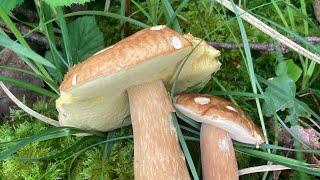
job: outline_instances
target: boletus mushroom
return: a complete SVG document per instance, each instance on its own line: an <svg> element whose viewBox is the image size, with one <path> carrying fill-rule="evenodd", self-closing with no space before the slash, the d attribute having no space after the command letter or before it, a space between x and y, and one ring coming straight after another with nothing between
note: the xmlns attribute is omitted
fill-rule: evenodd
<svg viewBox="0 0 320 180"><path fill-rule="evenodd" d="M237 106L225 99L210 95L194 94L185 94L177 95L174 99L175 106L177 110L196 121L201 123L200 138L201 156L203 175L203 179L208 180L214 179L217 180L231 180L238 179L238 170L237 163L231 139L245 143L258 145L264 142L264 137L261 131L245 113Z"/></svg>
<svg viewBox="0 0 320 180"><path fill-rule="evenodd" d="M188 87L200 82L206 83L210 78L211 74L219 69L220 63L215 59L220 53L200 39L189 34L182 35L165 26L161 25L142 30L97 53L85 61L73 67L66 75L60 87L61 95L56 104L59 115L59 121L62 126L71 126L85 129L96 130L104 132L130 124L130 121L125 121L130 109L134 140L134 171L135 179L190 179L183 154L180 148L175 129L171 119L171 114L174 110L168 98L166 87L169 88L173 81L173 76L177 69L182 63L184 59L188 58L180 74L177 84L177 91L183 91Z"/></svg>

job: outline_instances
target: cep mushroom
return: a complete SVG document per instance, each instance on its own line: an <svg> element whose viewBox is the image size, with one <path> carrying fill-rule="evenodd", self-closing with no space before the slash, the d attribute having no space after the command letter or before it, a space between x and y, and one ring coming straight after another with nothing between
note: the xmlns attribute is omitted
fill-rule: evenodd
<svg viewBox="0 0 320 180"><path fill-rule="evenodd" d="M129 114L129 104L130 109L134 140L134 169L135 179L190 179L183 154L180 148L175 129L171 119L171 114L174 110L168 98L166 89L172 84L174 72L187 56L188 58L177 82L177 91L183 91L188 87L200 82L206 83L210 78L211 74L219 69L220 64L215 58L220 53L200 39L189 35L182 35L164 26L161 25L142 30L99 52L80 64L73 67L66 75L60 87L61 95L56 104L59 115L59 121L62 126L71 126L85 129L96 130L104 132L130 124L130 121L123 121Z"/></svg>
<svg viewBox="0 0 320 180"><path fill-rule="evenodd" d="M238 179L238 170L237 163L231 139L245 143L258 145L264 142L264 137L261 131L252 121L240 108L229 101L212 95L190 94L181 94L174 98L174 104L177 110L196 121L202 123L200 133L201 161L202 159L203 178L206 180L216 179L217 180L227 180Z"/></svg>

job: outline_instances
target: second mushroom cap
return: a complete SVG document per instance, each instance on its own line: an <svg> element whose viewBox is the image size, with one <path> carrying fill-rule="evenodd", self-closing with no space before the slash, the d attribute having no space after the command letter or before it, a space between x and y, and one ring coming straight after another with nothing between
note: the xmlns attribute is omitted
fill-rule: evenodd
<svg viewBox="0 0 320 180"><path fill-rule="evenodd" d="M260 144L264 142L264 137L261 131L245 113L239 107L235 105L231 102L222 98L210 95L190 94L183 94L176 96L174 101L176 109L182 113L198 122L210 124L220 128L226 131L230 134L231 138L240 142L251 144Z"/></svg>

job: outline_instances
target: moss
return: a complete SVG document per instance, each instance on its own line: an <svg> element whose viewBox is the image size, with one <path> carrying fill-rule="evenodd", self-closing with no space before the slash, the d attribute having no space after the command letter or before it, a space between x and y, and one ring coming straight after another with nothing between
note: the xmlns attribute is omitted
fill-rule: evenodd
<svg viewBox="0 0 320 180"><path fill-rule="evenodd" d="M64 162L65 155L51 160L43 160L31 161L27 158L37 158L50 156L67 148L74 144L80 138L76 137L65 137L56 139L32 143L26 146L10 157L0 162L0 179L6 180L17 179L37 179L41 178L48 179L66 179L69 166L72 158ZM49 128L48 126L43 123L32 118L21 110L11 109L11 119L0 125L0 143L25 138L37 134ZM128 141L120 142L120 141L113 144L111 153L105 162L103 170L104 176L108 179L133 179L133 141ZM72 174L71 179L99 179L101 168L101 162L103 151L101 147L87 150L77 158L72 169ZM47 115L52 118L56 117L56 111L54 107L54 101L50 101L46 102L43 98L32 105L34 109ZM122 136L131 132L128 130L122 133L119 131L116 136ZM82 148L88 147L97 141L92 141L85 144ZM28 159L24 160L15 157L22 157ZM6 150L2 146L1 151Z"/></svg>

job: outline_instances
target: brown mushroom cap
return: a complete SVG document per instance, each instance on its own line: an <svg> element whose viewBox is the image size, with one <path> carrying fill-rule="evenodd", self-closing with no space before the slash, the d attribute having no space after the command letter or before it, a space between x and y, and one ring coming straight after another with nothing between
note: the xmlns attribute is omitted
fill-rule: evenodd
<svg viewBox="0 0 320 180"><path fill-rule="evenodd" d="M251 144L260 144L264 142L264 137L261 131L253 122L239 107L235 105L231 102L222 98L210 95L196 94L182 94L175 97L175 107L181 112L187 116L199 122L204 123L210 124L220 128L226 131L230 134L231 138L240 142Z"/></svg>
<svg viewBox="0 0 320 180"><path fill-rule="evenodd" d="M177 90L182 91L191 86L199 82L206 82L210 79L210 75L219 69L220 63L214 58L219 55L218 51L208 45L203 41L190 35L182 35L164 26L157 26L142 30L103 50L97 53L85 61L73 67L66 75L60 87L61 94L60 98L56 101L56 106L59 113L59 121L62 126L71 126L86 129L92 129L102 131L106 131L130 124L130 121L123 121L129 114L129 107L126 89L132 86L156 80L163 80L166 86L170 87L173 75L177 68L186 57L191 53L181 73L177 82Z"/></svg>

